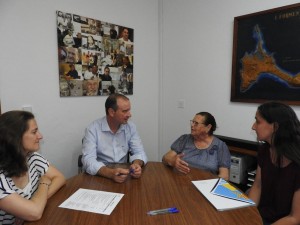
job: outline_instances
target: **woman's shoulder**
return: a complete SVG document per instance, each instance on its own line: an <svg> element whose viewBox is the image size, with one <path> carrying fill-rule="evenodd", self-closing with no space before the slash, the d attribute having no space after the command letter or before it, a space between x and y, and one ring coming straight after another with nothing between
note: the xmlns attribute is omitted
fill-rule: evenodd
<svg viewBox="0 0 300 225"><path fill-rule="evenodd" d="M220 143L226 143L217 137L217 136L213 135L213 142Z"/></svg>
<svg viewBox="0 0 300 225"><path fill-rule="evenodd" d="M259 143L258 148L258 157L264 157L269 155L270 154L269 149L270 149L270 145L268 143L262 142L263 143Z"/></svg>
<svg viewBox="0 0 300 225"><path fill-rule="evenodd" d="M3 171L0 171L0 199L14 192L12 186L11 181L12 183L12 179L11 178L6 176L4 172L3 174Z"/></svg>
<svg viewBox="0 0 300 225"><path fill-rule="evenodd" d="M44 157L40 154L36 152L33 152L29 157L27 163L29 168L30 176L36 176L36 173L34 172L38 172L40 174L44 174L48 169L50 165L49 161Z"/></svg>
<svg viewBox="0 0 300 225"><path fill-rule="evenodd" d="M193 145L194 141L193 136L190 134L184 134L180 136L175 142L176 143L180 145L180 146Z"/></svg>
<svg viewBox="0 0 300 225"><path fill-rule="evenodd" d="M174 144L176 143L177 144L184 145L188 142L193 140L193 139L192 135L188 134L184 134L180 136L174 141L173 145Z"/></svg>
<svg viewBox="0 0 300 225"><path fill-rule="evenodd" d="M2 183L2 180L5 180L7 177L3 171L1 169L0 172L0 179ZM0 186L1 188L1 184L0 182Z"/></svg>
<svg viewBox="0 0 300 225"><path fill-rule="evenodd" d="M300 179L300 165L298 164L294 161L291 162L292 168L292 169L296 171Z"/></svg>
<svg viewBox="0 0 300 225"><path fill-rule="evenodd" d="M183 134L177 139L181 139L179 140L184 141L193 140L193 136L190 134Z"/></svg>
<svg viewBox="0 0 300 225"><path fill-rule="evenodd" d="M29 159L34 158L44 158L40 153L36 152L31 152L33 153L29 154Z"/></svg>
<svg viewBox="0 0 300 225"><path fill-rule="evenodd" d="M187 146L187 145L189 146L193 145L193 139L191 135L189 134L183 134L174 141L171 146L171 149L176 151L178 154L178 152L182 152Z"/></svg>
<svg viewBox="0 0 300 225"><path fill-rule="evenodd" d="M213 136L213 139L212 144L215 145L228 148L227 144L219 138L217 136Z"/></svg>
<svg viewBox="0 0 300 225"><path fill-rule="evenodd" d="M38 152L35 152L31 153L28 157L28 163L29 165L34 164L46 163L48 162L46 158L39 153Z"/></svg>

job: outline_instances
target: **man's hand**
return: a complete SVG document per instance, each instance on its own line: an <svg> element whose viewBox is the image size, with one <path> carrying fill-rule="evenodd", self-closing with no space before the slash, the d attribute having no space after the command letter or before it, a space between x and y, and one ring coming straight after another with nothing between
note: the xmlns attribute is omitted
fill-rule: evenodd
<svg viewBox="0 0 300 225"><path fill-rule="evenodd" d="M127 178L129 173L130 173L128 169L118 168L113 169L114 171L112 179L116 182L119 183L123 183Z"/></svg>
<svg viewBox="0 0 300 225"><path fill-rule="evenodd" d="M137 178L141 177L142 173L142 170L140 164L134 163L130 166L130 175L135 178Z"/></svg>
<svg viewBox="0 0 300 225"><path fill-rule="evenodd" d="M118 183L123 183L126 179L129 173L129 169L119 168L111 168L104 166L103 167L102 166L98 172L98 175L101 176L111 179Z"/></svg>

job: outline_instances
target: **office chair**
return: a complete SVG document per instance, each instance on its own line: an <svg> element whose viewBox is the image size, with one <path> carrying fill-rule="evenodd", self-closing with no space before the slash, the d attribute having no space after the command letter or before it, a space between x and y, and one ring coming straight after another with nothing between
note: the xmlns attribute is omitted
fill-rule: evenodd
<svg viewBox="0 0 300 225"><path fill-rule="evenodd" d="M83 171L83 170L82 155L79 155L78 158L78 174L82 173Z"/></svg>

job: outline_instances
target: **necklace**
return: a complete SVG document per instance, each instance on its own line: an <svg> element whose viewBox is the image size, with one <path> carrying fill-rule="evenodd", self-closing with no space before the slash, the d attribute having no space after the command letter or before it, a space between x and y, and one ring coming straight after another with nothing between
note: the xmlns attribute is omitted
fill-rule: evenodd
<svg viewBox="0 0 300 225"><path fill-rule="evenodd" d="M213 140L213 136L212 135L210 136L206 135L208 136L203 136L202 138L198 138L198 139L194 137L194 141L193 141L196 148L199 149L207 149L211 144Z"/></svg>
<svg viewBox="0 0 300 225"><path fill-rule="evenodd" d="M210 145L212 141L210 140L209 142L205 142L204 140L199 142L198 140L198 143L195 139L194 141L194 144L197 149L207 149Z"/></svg>

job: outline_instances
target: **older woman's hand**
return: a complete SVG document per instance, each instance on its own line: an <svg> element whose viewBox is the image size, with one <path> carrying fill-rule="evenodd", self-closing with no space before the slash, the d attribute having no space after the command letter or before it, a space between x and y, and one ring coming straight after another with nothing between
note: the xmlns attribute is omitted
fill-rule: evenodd
<svg viewBox="0 0 300 225"><path fill-rule="evenodd" d="M190 172L190 167L189 169L188 163L183 160L182 159L183 155L184 157L184 153L180 153L182 154L177 154L175 159L175 163L174 167L179 171L185 174L186 174Z"/></svg>

